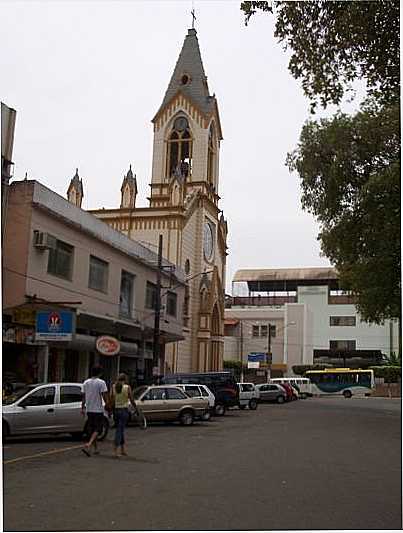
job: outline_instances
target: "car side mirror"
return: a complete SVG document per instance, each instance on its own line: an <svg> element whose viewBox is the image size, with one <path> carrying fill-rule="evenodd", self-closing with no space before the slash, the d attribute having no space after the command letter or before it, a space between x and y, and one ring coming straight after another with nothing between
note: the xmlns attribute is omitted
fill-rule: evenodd
<svg viewBox="0 0 403 533"><path fill-rule="evenodd" d="M24 401L23 401L19 403L18 406L23 408L26 409L27 405L28 404Z"/></svg>

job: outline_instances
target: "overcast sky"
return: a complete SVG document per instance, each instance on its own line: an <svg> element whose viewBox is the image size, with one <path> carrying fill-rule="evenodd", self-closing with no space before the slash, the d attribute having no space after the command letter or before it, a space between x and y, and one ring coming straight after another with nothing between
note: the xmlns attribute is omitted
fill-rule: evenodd
<svg viewBox="0 0 403 533"><path fill-rule="evenodd" d="M15 163L14 179L23 179L27 171L29 179L35 179L64 196L77 167L83 180L85 209L120 207L120 184L131 163L136 174L139 188L138 206L146 206L150 191L153 131L151 121L162 101L188 29L191 25L192 1L145 1L61 2L1 2L0 63L1 72L0 99L17 111L17 118L13 159ZM199 1L194 2L197 19L195 25L210 91L217 96L224 138L221 145L219 195L229 229L227 273L227 291L236 270L246 268L329 266L328 260L320 256L320 247L316 239L318 227L312 216L301 210L299 176L290 174L285 164L286 153L296 146L302 125L309 116L309 105L298 82L292 78L287 68L288 56L273 36L273 16L259 13L246 28L239 1Z"/></svg>

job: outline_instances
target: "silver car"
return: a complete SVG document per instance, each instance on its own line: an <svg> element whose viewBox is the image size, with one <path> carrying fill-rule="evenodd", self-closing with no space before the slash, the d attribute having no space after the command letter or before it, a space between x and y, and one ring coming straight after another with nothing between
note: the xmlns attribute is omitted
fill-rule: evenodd
<svg viewBox="0 0 403 533"><path fill-rule="evenodd" d="M208 399L196 397L190 398L178 385L164 385L156 386L141 386L134 390L133 395L137 406L148 421L178 421L183 425L192 425L195 418L201 418L208 412L209 406Z"/></svg>
<svg viewBox="0 0 403 533"><path fill-rule="evenodd" d="M26 386L7 398L3 399L2 414L3 437L31 434L45 434L70 433L80 438L86 434L86 419L81 412L83 384L79 383L47 383ZM99 437L99 441L105 438L109 427L108 419L105 412L103 430Z"/></svg>
<svg viewBox="0 0 403 533"><path fill-rule="evenodd" d="M284 388L277 384L263 383L265 384L259 384L255 386L255 387L259 394L259 401L262 402L268 401L269 402L274 401L278 403L284 403L287 399L287 394Z"/></svg>

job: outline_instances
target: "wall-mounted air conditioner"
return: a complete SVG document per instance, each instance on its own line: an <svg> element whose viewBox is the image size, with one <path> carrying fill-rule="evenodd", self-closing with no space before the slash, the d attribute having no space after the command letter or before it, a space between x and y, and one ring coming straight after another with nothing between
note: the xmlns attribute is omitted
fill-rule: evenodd
<svg viewBox="0 0 403 533"><path fill-rule="evenodd" d="M46 232L43 232L36 230L34 232L34 247L39 250L44 250L54 248L55 244L55 238L50 235Z"/></svg>

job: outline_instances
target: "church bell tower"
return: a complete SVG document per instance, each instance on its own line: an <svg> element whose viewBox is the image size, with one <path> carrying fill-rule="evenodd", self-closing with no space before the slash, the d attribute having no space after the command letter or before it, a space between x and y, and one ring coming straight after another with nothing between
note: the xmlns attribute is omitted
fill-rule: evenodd
<svg viewBox="0 0 403 533"><path fill-rule="evenodd" d="M192 354L191 369L201 371L222 369L223 352L224 297L225 277L227 224L219 207L219 158L222 133L217 101L215 94L211 95L203 65L196 30L192 27L188 32L161 105L153 119L154 129L153 158L151 186L150 207L169 210L176 209L178 214L178 237L176 251L164 249L164 255L183 268L189 277L188 309L188 320L189 334L186 342L179 343L178 352Z"/></svg>

